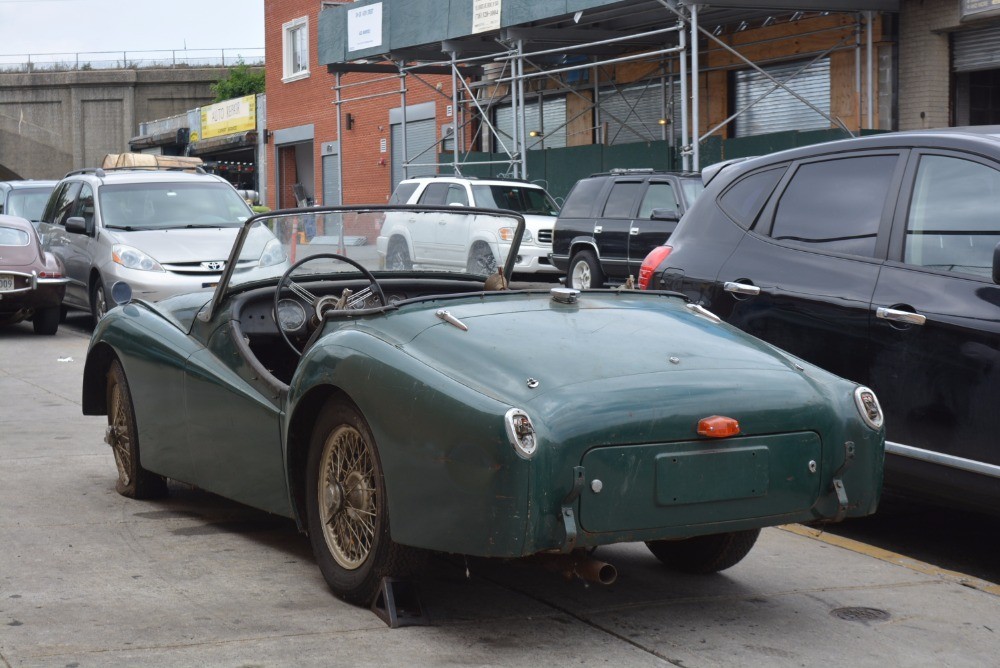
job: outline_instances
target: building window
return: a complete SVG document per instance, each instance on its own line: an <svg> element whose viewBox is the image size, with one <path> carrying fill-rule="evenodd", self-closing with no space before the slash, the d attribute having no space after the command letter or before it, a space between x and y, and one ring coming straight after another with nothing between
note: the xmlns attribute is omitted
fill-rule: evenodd
<svg viewBox="0 0 1000 668"><path fill-rule="evenodd" d="M309 76L308 23L308 17L302 17L283 24L283 81L287 82L307 77Z"/></svg>

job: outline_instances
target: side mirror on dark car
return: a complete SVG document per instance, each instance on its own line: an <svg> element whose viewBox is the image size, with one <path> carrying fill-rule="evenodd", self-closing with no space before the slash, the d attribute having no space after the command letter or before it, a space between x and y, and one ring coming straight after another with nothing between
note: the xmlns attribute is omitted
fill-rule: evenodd
<svg viewBox="0 0 1000 668"><path fill-rule="evenodd" d="M992 270L992 276L994 284L1000 284L1000 242L994 247Z"/></svg>
<svg viewBox="0 0 1000 668"><path fill-rule="evenodd" d="M680 214L676 209L660 208L656 208L651 211L650 219L655 220L678 221L680 218Z"/></svg>

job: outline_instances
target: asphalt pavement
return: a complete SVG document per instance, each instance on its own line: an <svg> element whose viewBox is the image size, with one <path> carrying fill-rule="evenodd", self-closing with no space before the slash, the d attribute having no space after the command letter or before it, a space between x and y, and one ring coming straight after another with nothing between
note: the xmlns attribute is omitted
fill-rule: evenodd
<svg viewBox="0 0 1000 668"><path fill-rule="evenodd" d="M55 337L34 336L28 324L0 329L0 667L43 666L552 666L605 665L650 666L995 666L1000 645L1000 586L846 538L796 526L767 529L746 560L724 573L701 578L667 573L640 543L599 549L596 556L617 565L620 579L611 587L587 586L520 563L437 556L417 583L431 624L390 630L373 612L343 603L328 593L306 540L290 522L172 482L168 500L149 502L129 500L115 493L115 469L110 449L103 442L105 419L80 414L81 378L88 338L85 332L64 325Z"/></svg>

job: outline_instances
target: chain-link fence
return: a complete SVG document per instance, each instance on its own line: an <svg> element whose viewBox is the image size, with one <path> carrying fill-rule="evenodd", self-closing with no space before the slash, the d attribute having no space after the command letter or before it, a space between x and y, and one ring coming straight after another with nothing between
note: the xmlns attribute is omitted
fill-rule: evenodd
<svg viewBox="0 0 1000 668"><path fill-rule="evenodd" d="M264 66L264 48L228 48L224 49L196 49L141 51L107 51L66 53L14 54L0 55L0 72L61 71L115 69L216 67L231 66L241 63L254 66Z"/></svg>

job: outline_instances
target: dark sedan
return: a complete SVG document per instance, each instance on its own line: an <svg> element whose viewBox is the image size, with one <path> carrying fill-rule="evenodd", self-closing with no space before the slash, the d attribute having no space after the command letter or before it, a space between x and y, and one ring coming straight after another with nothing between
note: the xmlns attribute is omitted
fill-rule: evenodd
<svg viewBox="0 0 1000 668"><path fill-rule="evenodd" d="M35 333L49 335L56 334L60 319L60 309L67 283L53 255L43 251L36 231L31 222L23 218L0 214L0 325L7 325L31 318Z"/></svg>
<svg viewBox="0 0 1000 668"><path fill-rule="evenodd" d="M982 510L1000 513L1000 410L1000 214L1000 126L885 134L802 148L705 171L706 189L666 244L650 253L642 269L639 281L651 289L680 290L733 325L833 372L875 389L887 414L886 487Z"/></svg>

